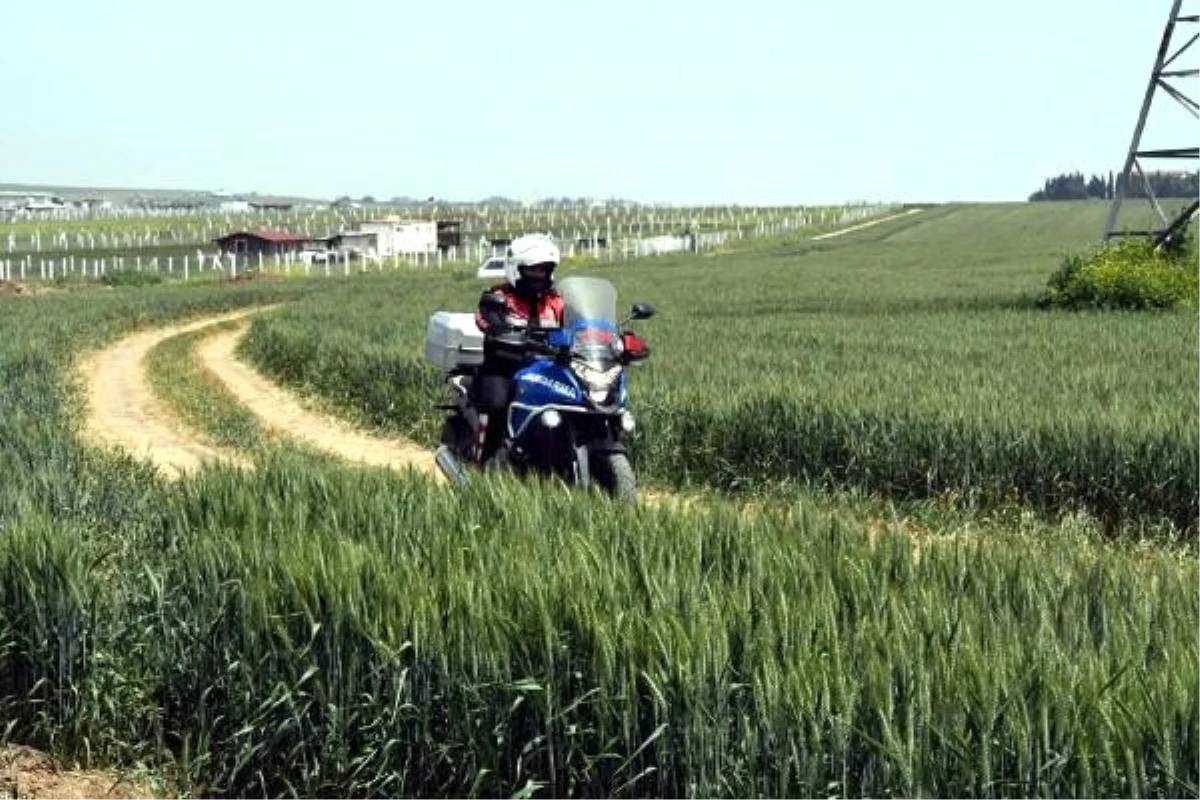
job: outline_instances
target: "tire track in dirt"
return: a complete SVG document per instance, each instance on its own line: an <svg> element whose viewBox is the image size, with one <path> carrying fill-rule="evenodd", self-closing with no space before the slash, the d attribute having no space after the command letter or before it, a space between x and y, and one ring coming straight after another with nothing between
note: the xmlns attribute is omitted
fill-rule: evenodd
<svg viewBox="0 0 1200 800"><path fill-rule="evenodd" d="M294 393L272 382L235 356L236 346L248 329L244 326L234 330L219 332L202 340L196 350L198 360L259 422L272 431L300 441L309 446L356 464L388 467L397 469L414 468L444 479L434 460L432 452L400 437L382 437L364 432L337 418L306 409Z"/></svg>
<svg viewBox="0 0 1200 800"><path fill-rule="evenodd" d="M152 348L169 339L263 312L271 307L255 307L130 335L86 358L77 368L87 394L87 415L81 431L82 438L93 445L118 447L159 467L171 479L213 463L226 462L246 467L253 466L245 454L213 444L207 435L186 425L155 393L147 375L146 359ZM413 468L446 480L434 461L433 452L401 438L383 437L366 433L335 417L306 409L296 394L272 382L235 356L235 348L249 328L245 324L235 329L219 331L203 338L194 351L203 368L218 380L233 397L267 429L354 464L402 469Z"/></svg>
<svg viewBox="0 0 1200 800"><path fill-rule="evenodd" d="M205 435L184 425L156 395L147 377L145 360L150 350L165 340L206 327L260 312L263 308L251 308L134 334L86 357L77 369L86 390L87 412L81 431L83 440L98 446L114 446L129 451L134 457L150 460L171 478L201 468L204 464L224 461L245 466L247 460L239 454L212 444Z"/></svg>

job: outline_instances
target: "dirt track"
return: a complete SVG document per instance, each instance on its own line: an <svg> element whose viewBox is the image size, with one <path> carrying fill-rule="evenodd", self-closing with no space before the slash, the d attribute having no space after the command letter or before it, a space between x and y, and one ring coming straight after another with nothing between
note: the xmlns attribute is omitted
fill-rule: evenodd
<svg viewBox="0 0 1200 800"><path fill-rule="evenodd" d="M395 468L413 467L440 476L431 452L403 439L385 438L359 431L338 419L305 409L292 393L264 378L256 371L236 358L234 351L246 327L233 331L223 331L203 340L196 352L204 368L212 372L250 413L254 414L263 425L276 432L298 439L311 446L354 463Z"/></svg>
<svg viewBox="0 0 1200 800"><path fill-rule="evenodd" d="M92 443L121 447L137 457L150 460L172 478L219 460L248 465L244 455L214 446L203 433L189 428L172 414L154 394L146 374L145 359L154 346L170 338L256 313L264 309L248 309L174 326L134 334L85 359L79 370L88 392L88 412L82 435ZM235 347L247 326L231 331L219 331L201 341L196 353L203 367L214 375L241 404L270 430L351 462L402 469L412 467L442 477L434 462L432 453L406 440L367 434L336 418L307 410L293 393L269 381L234 356Z"/></svg>
<svg viewBox="0 0 1200 800"><path fill-rule="evenodd" d="M172 477L186 471L196 470L205 463L220 460L244 463L244 459L237 454L215 447L201 433L187 429L174 417L153 392L145 372L145 357L156 345L170 338L222 322L241 318L257 310L249 309L211 317L189 323L133 334L90 356L80 365L79 372L87 393L88 412L82 431L83 437L92 443L123 448L136 457L150 459Z"/></svg>

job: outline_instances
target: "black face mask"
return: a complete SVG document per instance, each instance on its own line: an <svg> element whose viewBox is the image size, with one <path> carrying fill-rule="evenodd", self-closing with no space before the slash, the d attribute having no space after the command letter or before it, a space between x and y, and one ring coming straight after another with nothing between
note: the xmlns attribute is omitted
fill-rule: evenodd
<svg viewBox="0 0 1200 800"><path fill-rule="evenodd" d="M538 277L522 274L517 281L515 288L518 293L530 297L540 297L546 294L549 290L552 284L552 277L553 273L552 270L547 272L544 277Z"/></svg>

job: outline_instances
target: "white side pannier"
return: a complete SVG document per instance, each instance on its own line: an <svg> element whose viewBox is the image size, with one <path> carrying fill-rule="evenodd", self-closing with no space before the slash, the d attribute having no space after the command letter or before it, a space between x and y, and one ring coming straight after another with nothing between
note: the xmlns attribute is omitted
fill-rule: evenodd
<svg viewBox="0 0 1200 800"><path fill-rule="evenodd" d="M445 372L460 368L476 366L483 362L483 334L477 327L473 313L439 311L431 316L428 323L425 346L425 358Z"/></svg>

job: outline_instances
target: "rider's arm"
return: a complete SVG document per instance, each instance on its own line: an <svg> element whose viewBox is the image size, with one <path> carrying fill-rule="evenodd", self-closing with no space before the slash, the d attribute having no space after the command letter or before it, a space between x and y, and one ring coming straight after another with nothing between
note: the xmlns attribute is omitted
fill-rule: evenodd
<svg viewBox="0 0 1200 800"><path fill-rule="evenodd" d="M489 290L482 294L475 316L476 325L484 335L486 343L486 350L495 356L507 360L523 361L527 356L526 349L526 337L522 332L509 326L507 318L507 307L502 295Z"/></svg>
<svg viewBox="0 0 1200 800"><path fill-rule="evenodd" d="M507 329L507 308L502 295L488 289L481 296L475 316L477 326L487 337L501 333Z"/></svg>

